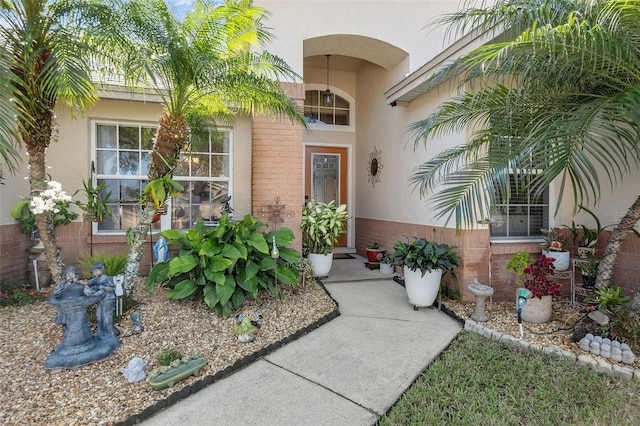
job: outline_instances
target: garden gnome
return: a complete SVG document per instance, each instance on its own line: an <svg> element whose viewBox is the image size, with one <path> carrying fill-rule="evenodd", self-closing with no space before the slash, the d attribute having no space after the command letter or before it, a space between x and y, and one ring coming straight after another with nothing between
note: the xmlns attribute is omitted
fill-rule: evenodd
<svg viewBox="0 0 640 426"><path fill-rule="evenodd" d="M102 290L106 293L105 297L99 302L96 309L97 325L95 335L100 336L115 336L116 331L115 329L113 315L115 307L116 298L115 294L116 286L111 276L105 275L106 267L105 262L98 261L91 264L91 270L95 277L86 282L89 289L94 292Z"/></svg>

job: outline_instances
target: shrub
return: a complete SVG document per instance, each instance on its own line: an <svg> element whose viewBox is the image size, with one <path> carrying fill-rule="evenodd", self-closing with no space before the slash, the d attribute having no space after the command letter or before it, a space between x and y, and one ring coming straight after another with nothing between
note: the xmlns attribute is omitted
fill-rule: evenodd
<svg viewBox="0 0 640 426"><path fill-rule="evenodd" d="M109 276L115 276L123 273L127 258L127 254L125 253L113 254L101 253L97 253L92 255L86 254L84 258L78 258L77 261L80 265L82 270L82 274L86 277L92 276L91 265L95 262L99 261L104 262L106 267L105 274Z"/></svg>
<svg viewBox="0 0 640 426"><path fill-rule="evenodd" d="M165 349L160 354L157 359L157 364L163 366L168 366L176 360L179 360L183 358L182 353L176 349Z"/></svg>
<svg viewBox="0 0 640 426"><path fill-rule="evenodd" d="M274 280L274 261L277 266L277 280L279 284L292 285L298 283L298 273L295 267L300 254L294 249L284 247L290 244L294 237L293 232L286 227L267 233L258 232L266 225L247 214L241 222L230 222L226 213L221 218L217 227L207 230L202 222L197 223L195 228L188 231L168 230L161 232L169 244L180 244L181 248L178 254L169 261L156 264L149 273L147 283L147 291L153 291L157 283L163 283L171 289L165 295L172 299L182 299L192 296L202 296L209 309L214 310L224 317L230 316L232 309L241 306L246 296L256 297L261 289L269 290L272 294L279 296ZM279 250L279 259L275 261L270 257L270 244L274 237Z"/></svg>
<svg viewBox="0 0 640 426"><path fill-rule="evenodd" d="M48 294L40 292L26 286L18 287L14 287L4 280L0 281L0 306L21 306L29 304L33 304L44 299Z"/></svg>

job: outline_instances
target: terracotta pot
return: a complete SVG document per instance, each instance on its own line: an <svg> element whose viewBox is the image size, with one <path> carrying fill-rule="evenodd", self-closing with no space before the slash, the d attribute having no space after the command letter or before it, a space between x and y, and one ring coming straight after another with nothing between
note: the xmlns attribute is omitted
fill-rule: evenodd
<svg viewBox="0 0 640 426"><path fill-rule="evenodd" d="M546 295L541 298L535 297L530 297L524 305L522 309L521 316L522 320L531 323L539 324L548 322L551 317L552 311L552 295Z"/></svg>
<svg viewBox="0 0 640 426"><path fill-rule="evenodd" d="M385 249L372 249L366 248L367 254L367 258L369 262L376 262L376 263L381 261L386 251Z"/></svg>

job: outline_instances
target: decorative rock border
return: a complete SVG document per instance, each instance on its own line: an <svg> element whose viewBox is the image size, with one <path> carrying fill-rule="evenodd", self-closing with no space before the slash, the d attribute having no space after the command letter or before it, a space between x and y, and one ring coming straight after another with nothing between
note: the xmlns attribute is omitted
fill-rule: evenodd
<svg viewBox="0 0 640 426"><path fill-rule="evenodd" d="M477 333L487 338L498 341L511 343L523 347L548 353L562 356L576 362L581 366L586 366L591 368L598 372L629 380L635 379L640 381L640 370L613 364L601 359L596 359L588 355L578 355L573 352L560 349L553 347L549 347L527 342L514 336L496 331L474 321L470 320L464 321L449 309L442 309L449 315L455 319L463 322L465 330Z"/></svg>
<svg viewBox="0 0 640 426"><path fill-rule="evenodd" d="M251 354L238 360L232 365L212 375L204 376L199 380L169 395L165 398L148 407L138 414L130 416L124 420L114 423L115 426L128 426L137 424L144 420L148 419L157 413L196 393L210 385L225 378L283 346L302 337L317 328L336 318L340 315L338 302L333 299L322 283L319 283L328 296L335 302L335 309L315 322L278 341Z"/></svg>

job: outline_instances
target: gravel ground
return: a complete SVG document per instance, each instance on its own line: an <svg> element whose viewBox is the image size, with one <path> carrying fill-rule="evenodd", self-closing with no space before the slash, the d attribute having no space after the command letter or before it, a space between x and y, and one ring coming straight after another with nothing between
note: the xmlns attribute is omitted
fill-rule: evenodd
<svg viewBox="0 0 640 426"><path fill-rule="evenodd" d="M573 352L578 355L587 355L596 359L600 359L609 363L640 370L640 355L636 357L635 363L631 365L617 362L610 359L594 355L580 350L578 343L573 341L573 333L575 329L587 327L593 322L571 306L567 299L554 299L552 318L546 324L536 324L523 322L524 332L524 340L544 346L558 348ZM519 338L520 334L517 319L515 302L491 302L487 299L486 306L486 312L489 320L481 324L490 329L514 336ZM468 321L475 308L475 303L468 303L459 301L447 300L444 304L461 318Z"/></svg>
<svg viewBox="0 0 640 426"><path fill-rule="evenodd" d="M243 309L256 309L264 318L253 343L238 343L233 328L236 322L234 317L223 319L208 310L202 301L171 301L164 298L159 291L147 294L142 281L134 292L134 298L141 303L137 308L142 314L143 333L132 334L133 323L126 314L117 326L121 334L121 346L108 358L96 363L67 370L44 370L44 361L61 341L62 329L54 323L56 311L46 303L0 309L0 320L4 326L0 330L0 393L4 398L0 408L0 425L106 425L125 420L206 376L211 376L232 365L237 361L286 338L323 318L335 310L336 305L320 285L311 284L295 293L285 288L286 300L282 302L265 293L255 300L247 300ZM173 387L158 391L153 391L146 381L129 384L120 372L135 355L148 361L147 374L154 368L157 357L164 349L179 349L185 356L198 355L207 359L208 363L198 375L181 381ZM554 314L550 322L539 325L525 323L525 339L532 343L560 348L584 355L572 338L574 326L582 316L564 300L554 302ZM485 326L503 333L520 336L513 302L486 302L489 319ZM476 304L447 300L445 306L465 320L469 319ZM640 370L640 360L630 367Z"/></svg>
<svg viewBox="0 0 640 426"><path fill-rule="evenodd" d="M148 293L143 289L145 283L139 282L133 298L141 303L137 309L141 312L144 331L138 334L132 334L133 323L126 314L117 326L121 334L121 346L108 358L96 363L66 370L44 370L45 359L61 341L62 328L54 323L57 311L44 302L20 307L5 307L0 310L0 320L3 326L0 330L0 395L4 396L0 408L0 425L95 425L112 424L138 414L156 402L206 376L212 375L232 365L237 361L281 340L314 323L333 311L337 306L321 286L314 284L299 289L295 295L290 289L284 289L286 301L279 301L269 294L262 294L255 300L247 300L242 309L254 309L263 316L262 324L253 343L238 343L234 330L235 316L224 319L209 311L203 301L169 301L158 292ZM155 391L145 381L129 384L120 371L133 357L138 356L149 362L146 369L147 374L154 369L157 357L164 349L178 349L184 356L197 355L206 358L208 363L198 375L185 379L171 388Z"/></svg>

